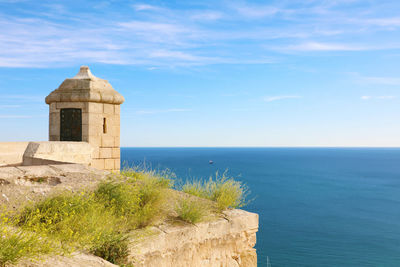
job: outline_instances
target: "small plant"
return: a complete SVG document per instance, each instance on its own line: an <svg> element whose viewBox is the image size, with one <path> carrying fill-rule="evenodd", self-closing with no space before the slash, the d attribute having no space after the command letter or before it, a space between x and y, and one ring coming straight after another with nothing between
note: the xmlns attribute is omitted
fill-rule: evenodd
<svg viewBox="0 0 400 267"><path fill-rule="evenodd" d="M90 249L90 252L97 256L107 260L112 263L120 264L125 262L125 259L128 255L128 238L126 234L121 233L117 233L111 232L110 234L106 234L102 236L99 240L99 242L95 242Z"/></svg>
<svg viewBox="0 0 400 267"><path fill-rule="evenodd" d="M7 216L6 217L3 212L0 218L0 266L3 267L7 265L16 263L19 259L26 258L40 258L42 255L51 253L56 252L57 246L52 242L44 237L39 235L35 233L27 232L20 229L15 229L11 224Z"/></svg>
<svg viewBox="0 0 400 267"><path fill-rule="evenodd" d="M208 181L202 182L197 180L189 182L183 185L182 190L187 193L193 195L211 200L217 202L217 208L222 211L228 208L238 208L243 207L246 203L245 199L248 193L247 187L239 181L237 181L232 178L227 176L227 172L226 171L221 175L217 172L214 180L212 176Z"/></svg>
<svg viewBox="0 0 400 267"><path fill-rule="evenodd" d="M138 182L143 182L145 183L149 181L159 187L166 188L170 188L173 186L173 182L176 177L174 173L173 173L168 169L161 171L152 170L148 169L144 166L142 167L137 166L133 167L124 167L121 171L121 176L130 178L133 181Z"/></svg>
<svg viewBox="0 0 400 267"><path fill-rule="evenodd" d="M45 235L47 237L58 241L62 244L65 251L70 252L76 249L86 249L103 256L107 260L116 263L123 261L127 251L127 246L122 245L117 242L110 242L110 240L123 240L127 227L124 218L116 216L112 208L107 209L104 205L96 200L94 194L82 192L81 194L66 193L52 197L47 198L25 209L21 214L17 220L17 224L23 230Z"/></svg>
<svg viewBox="0 0 400 267"><path fill-rule="evenodd" d="M195 224L196 223L201 221L206 214L207 216L208 210L209 208L199 200L195 200L186 198L179 200L177 205L175 209L178 215L178 218L184 221Z"/></svg>
<svg viewBox="0 0 400 267"><path fill-rule="evenodd" d="M103 203L106 208L112 208L117 216L121 216L126 217L132 229L145 227L150 225L163 216L164 212L165 197L167 193L165 190L165 184L160 182L158 178L153 179L148 178L139 182L135 182L131 180L123 181L110 181L101 183L95 193L96 198Z"/></svg>

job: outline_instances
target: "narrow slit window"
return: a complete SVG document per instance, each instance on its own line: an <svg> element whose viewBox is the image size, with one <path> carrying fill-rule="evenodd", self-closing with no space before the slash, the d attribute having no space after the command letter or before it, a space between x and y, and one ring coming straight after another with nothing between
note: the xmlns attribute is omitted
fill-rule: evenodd
<svg viewBox="0 0 400 267"><path fill-rule="evenodd" d="M106 134L107 132L107 125L106 118L103 118L103 133Z"/></svg>

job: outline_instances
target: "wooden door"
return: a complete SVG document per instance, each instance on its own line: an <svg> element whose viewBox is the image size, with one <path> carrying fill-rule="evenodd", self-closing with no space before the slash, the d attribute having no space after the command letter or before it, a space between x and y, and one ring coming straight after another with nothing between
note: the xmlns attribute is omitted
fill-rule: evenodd
<svg viewBox="0 0 400 267"><path fill-rule="evenodd" d="M60 141L82 141L82 114L81 109L71 108L64 108L66 109L61 109L60 114Z"/></svg>

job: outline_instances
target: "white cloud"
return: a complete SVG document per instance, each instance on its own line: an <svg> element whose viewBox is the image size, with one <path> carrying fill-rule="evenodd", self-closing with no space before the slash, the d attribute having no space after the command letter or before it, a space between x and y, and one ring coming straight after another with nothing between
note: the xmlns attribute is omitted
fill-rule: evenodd
<svg viewBox="0 0 400 267"><path fill-rule="evenodd" d="M137 11L153 10L159 10L160 8L156 6L145 4L135 4L137 5L133 5L134 9Z"/></svg>
<svg viewBox="0 0 400 267"><path fill-rule="evenodd" d="M396 44L397 31L390 32L393 43L377 41L375 32L369 31L368 25L378 25L377 29L386 34L380 25L390 27L398 25L399 17L376 18L379 13L374 11L354 13L351 8L336 10L341 4L348 7L352 2L342 0L330 1L296 1L282 0L272 4L220 3L204 9L192 6L188 8L172 9L167 4L160 6L151 5L144 2L133 4L121 4L121 8L132 8L139 12L121 12L120 16L114 16L112 12L104 13L102 9L94 8L89 11L75 10L73 6L67 3L50 5L45 3L38 4L35 10L24 10L24 15L17 15L13 12L2 11L0 15L0 67L50 67L86 63L99 63L137 65L152 67L189 66L220 63L227 64L260 64L277 62L272 57L272 53L302 52L359 51L400 48L400 38ZM113 5L109 4L106 8L111 9ZM58 14L62 13L62 20Z"/></svg>
<svg viewBox="0 0 400 267"><path fill-rule="evenodd" d="M21 105L0 105L0 109L16 108L22 107L21 106Z"/></svg>
<svg viewBox="0 0 400 267"><path fill-rule="evenodd" d="M364 100L379 99L384 100L388 100L397 98L396 96L388 95L385 95L381 96L361 96L361 99Z"/></svg>
<svg viewBox="0 0 400 267"><path fill-rule="evenodd" d="M385 85L400 85L400 78L394 77L377 77L359 76L361 77L359 78L368 83L382 84Z"/></svg>
<svg viewBox="0 0 400 267"><path fill-rule="evenodd" d="M258 6L243 5L239 6L235 6L234 9L240 14L246 17L255 18L260 18L274 15L281 11L279 8L272 6Z"/></svg>
<svg viewBox="0 0 400 267"><path fill-rule="evenodd" d="M330 43L308 42L307 43L303 43L295 45L289 45L285 47L279 48L282 50L303 51L357 51L368 50L368 48L362 46L345 44Z"/></svg>
<svg viewBox="0 0 400 267"><path fill-rule="evenodd" d="M223 18L224 15L220 12L212 11L204 11L195 14L191 16L191 19L201 21L214 21Z"/></svg>
<svg viewBox="0 0 400 267"><path fill-rule="evenodd" d="M363 23L368 24L380 26L386 26L395 27L399 27L400 25L400 17L394 17L390 18L383 18L369 19L362 21Z"/></svg>
<svg viewBox="0 0 400 267"><path fill-rule="evenodd" d="M302 98L302 96L294 95L283 95L279 96L273 96L265 97L264 100L266 102L270 102L279 100L288 99L293 99Z"/></svg>

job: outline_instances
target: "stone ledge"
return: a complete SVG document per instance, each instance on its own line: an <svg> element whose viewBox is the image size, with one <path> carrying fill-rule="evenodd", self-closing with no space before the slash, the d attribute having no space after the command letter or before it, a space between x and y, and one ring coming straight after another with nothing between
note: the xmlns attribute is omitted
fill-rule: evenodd
<svg viewBox="0 0 400 267"><path fill-rule="evenodd" d="M129 260L133 262L135 266L163 266L167 267L178 266L244 266L253 267L257 266L257 256L254 247L256 239L256 233L258 229L258 214L248 212L241 210L231 210L224 212L225 218L221 218L215 221L199 223L195 225L188 224L180 225L176 225L164 224L150 229L151 235L144 238L140 241L133 241L130 247L130 251Z"/></svg>

